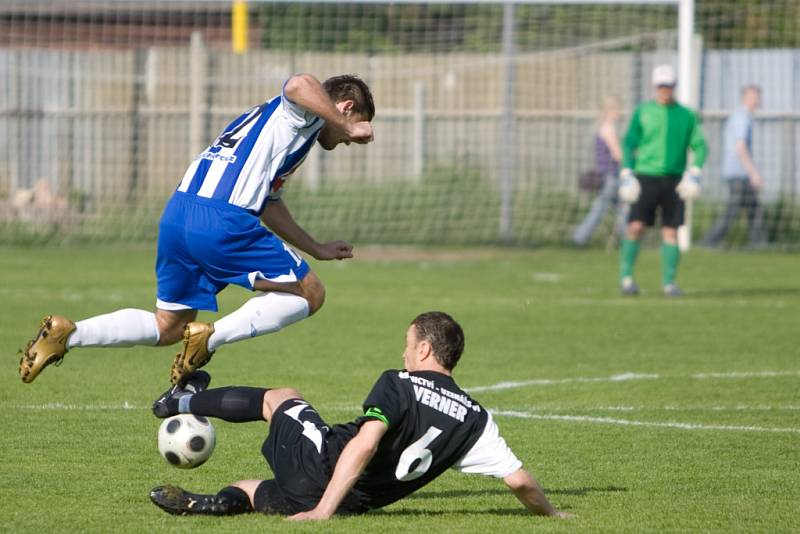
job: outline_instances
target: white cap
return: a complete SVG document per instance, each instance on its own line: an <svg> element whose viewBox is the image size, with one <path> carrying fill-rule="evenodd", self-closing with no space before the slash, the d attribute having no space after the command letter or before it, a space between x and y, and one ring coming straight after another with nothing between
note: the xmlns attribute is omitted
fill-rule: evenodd
<svg viewBox="0 0 800 534"><path fill-rule="evenodd" d="M675 72L672 66L668 64L660 65L654 68L652 75L652 83L654 87L663 86L672 86L676 85L676 77Z"/></svg>

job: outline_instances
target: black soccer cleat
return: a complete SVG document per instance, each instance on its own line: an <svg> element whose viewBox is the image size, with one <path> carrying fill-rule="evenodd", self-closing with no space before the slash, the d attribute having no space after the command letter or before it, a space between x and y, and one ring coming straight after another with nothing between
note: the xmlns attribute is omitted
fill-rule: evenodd
<svg viewBox="0 0 800 534"><path fill-rule="evenodd" d="M150 490L150 500L157 506L166 512L175 515L185 515L203 513L199 511L199 500L181 488L176 486L160 486Z"/></svg>
<svg viewBox="0 0 800 534"><path fill-rule="evenodd" d="M177 385L173 386L167 390L157 399L153 402L152 409L153 414L159 418L166 418L178 414L178 399L188 394L193 394L198 393L206 389L210 383L211 377L209 373L199 370L190 375L183 385Z"/></svg>
<svg viewBox="0 0 800 534"><path fill-rule="evenodd" d="M224 495L224 490L217 495L195 494L186 491L179 487L166 485L153 488L150 492L150 499L157 506L166 512L175 515L215 515L219 516L240 514L250 511L249 506L245 506L241 503Z"/></svg>

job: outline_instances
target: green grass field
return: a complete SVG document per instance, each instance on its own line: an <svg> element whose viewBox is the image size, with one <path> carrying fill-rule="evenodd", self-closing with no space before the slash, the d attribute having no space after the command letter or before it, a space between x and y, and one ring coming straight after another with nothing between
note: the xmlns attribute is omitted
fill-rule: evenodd
<svg viewBox="0 0 800 534"><path fill-rule="evenodd" d="M328 286L328 302L319 314L280 333L223 347L208 367L216 385L296 386L331 423L357 417L361 402L381 370L400 366L404 329L416 313L436 308L453 314L465 328L468 344L455 378L488 408L496 410L501 431L518 456L539 479L553 503L576 516L568 521L528 516L499 480L448 473L407 500L366 516L336 519L325 525L288 523L279 518L254 515L229 518L171 517L149 503L148 490L159 483L175 483L196 491L214 491L236 479L269 477L260 449L267 425L217 423L217 448L209 463L191 472L174 469L159 458L155 442L159 422L149 412L150 401L165 389L174 348L83 349L70 352L60 368L49 368L30 386L18 381L16 352L33 333L44 313L59 313L78 319L124 307L152 308L154 299L153 248L142 246L0 248L0 295L3 301L0 341L5 356L0 381L0 530L26 532L236 532L274 530L289 532L521 532L525 531L638 532L800 532L800 263L797 255L693 252L684 259L680 280L688 295L683 300L666 300L659 294L659 259L655 250L644 250L637 270L644 294L637 299L622 299L615 290L616 255L598 251L546 250L476 250L404 254L373 251L367 259L312 265ZM249 294L231 287L220 298L222 313L234 310Z"/></svg>

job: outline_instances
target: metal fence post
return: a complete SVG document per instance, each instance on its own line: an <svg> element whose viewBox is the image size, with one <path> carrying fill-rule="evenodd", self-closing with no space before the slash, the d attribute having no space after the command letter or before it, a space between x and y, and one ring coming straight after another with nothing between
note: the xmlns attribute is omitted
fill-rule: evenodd
<svg viewBox="0 0 800 534"><path fill-rule="evenodd" d="M500 139L500 145L497 149L497 155L499 159L500 179L500 209L499 232L500 239L507 242L513 239L513 229L512 225L515 160L516 153L514 146L516 140L515 129L515 58L516 54L515 37L515 5L507 2L504 6L503 29L502 34L504 66L504 85Z"/></svg>
<svg viewBox="0 0 800 534"><path fill-rule="evenodd" d="M205 106L207 99L206 91L207 85L207 53L201 31L193 31L190 40L190 61L189 130L189 153L188 160L192 161L204 147L204 122Z"/></svg>
<svg viewBox="0 0 800 534"><path fill-rule="evenodd" d="M426 95L424 82L418 81L414 83L413 95L414 95L413 107L413 117L412 140L410 144L412 147L412 171L415 181L419 182L422 178L424 170L426 143L426 128L425 119Z"/></svg>

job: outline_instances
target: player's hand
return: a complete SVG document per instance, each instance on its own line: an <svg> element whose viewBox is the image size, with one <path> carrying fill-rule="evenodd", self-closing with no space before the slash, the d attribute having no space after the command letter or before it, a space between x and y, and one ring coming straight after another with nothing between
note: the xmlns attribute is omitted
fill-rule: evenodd
<svg viewBox="0 0 800 534"><path fill-rule="evenodd" d="M631 169L625 168L620 173L620 185L618 191L619 196L622 201L630 204L636 202L638 199L641 191L641 187L639 181L634 175Z"/></svg>
<svg viewBox="0 0 800 534"><path fill-rule="evenodd" d="M760 174L755 173L748 178L752 187L757 191L761 190L763 186L763 179Z"/></svg>
<svg viewBox="0 0 800 534"><path fill-rule="evenodd" d="M313 509L308 511L299 513L291 516L287 517L287 520L292 521L313 521L326 520L330 519L330 515L321 512L316 510L317 509Z"/></svg>
<svg viewBox="0 0 800 534"><path fill-rule="evenodd" d="M345 241L337 240L319 245L314 257L319 260L339 260L353 257L353 246Z"/></svg>
<svg viewBox="0 0 800 534"><path fill-rule="evenodd" d="M348 141L346 142L351 142L359 144L366 144L374 140L374 132L371 123L367 121L361 121L359 122L353 122L349 123L346 133Z"/></svg>
<svg viewBox="0 0 800 534"><path fill-rule="evenodd" d="M697 167L694 166L690 168L689 172L680 182L676 188L676 190L681 198L685 201L692 201L699 197L701 189L700 182L700 178L702 175L702 171Z"/></svg>

